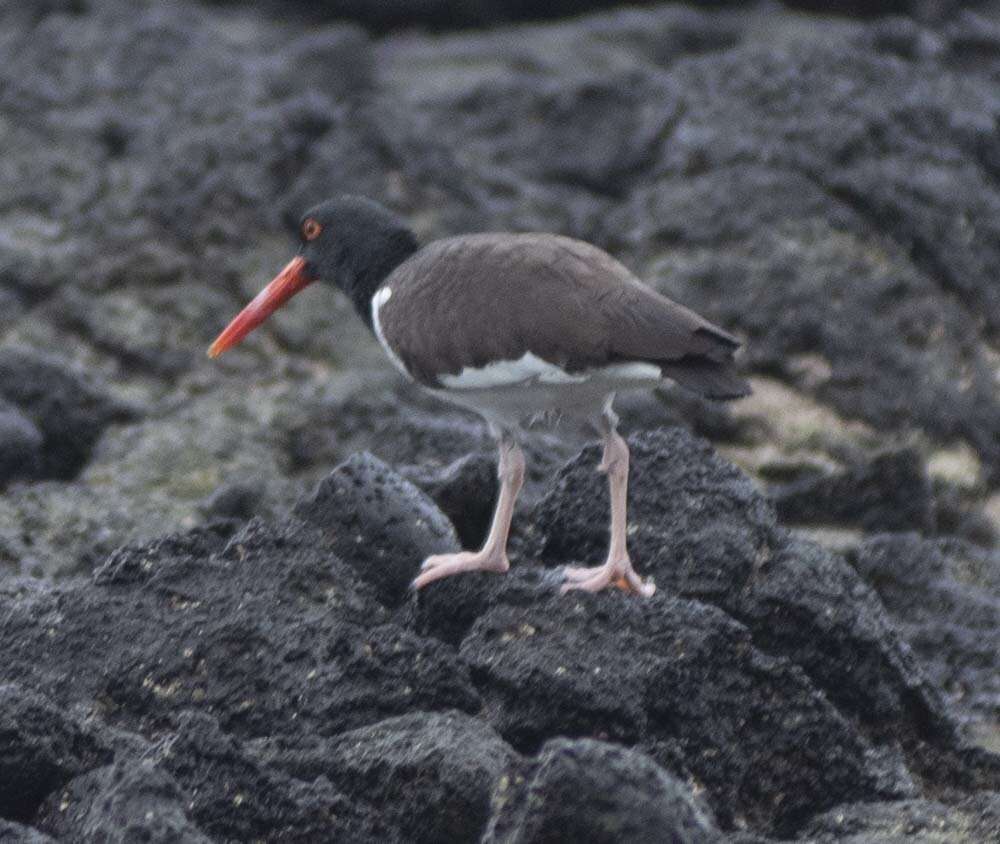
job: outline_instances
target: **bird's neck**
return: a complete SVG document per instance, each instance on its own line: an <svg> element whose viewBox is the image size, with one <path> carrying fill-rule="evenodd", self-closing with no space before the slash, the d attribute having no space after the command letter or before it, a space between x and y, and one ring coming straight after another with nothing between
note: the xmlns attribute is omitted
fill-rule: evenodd
<svg viewBox="0 0 1000 844"><path fill-rule="evenodd" d="M353 303L356 310L369 329L373 331L371 304L374 294L392 272L408 258L418 250L419 246L414 235L409 230L398 230L387 234L376 243L372 243L368 259L358 264L352 276L350 288L346 291Z"/></svg>

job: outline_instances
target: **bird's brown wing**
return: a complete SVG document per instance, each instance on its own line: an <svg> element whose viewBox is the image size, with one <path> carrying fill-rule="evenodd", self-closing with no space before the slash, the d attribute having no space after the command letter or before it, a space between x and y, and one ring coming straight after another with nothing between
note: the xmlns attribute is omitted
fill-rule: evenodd
<svg viewBox="0 0 1000 844"><path fill-rule="evenodd" d="M384 283L393 292L380 311L379 322L384 339L416 379L430 386L439 386L441 377L503 361L516 361L529 353L572 374L620 363L646 362L658 365L665 375L706 396L723 399L747 394L748 387L731 365L738 342L729 334L642 284L622 265L602 250L580 241L553 235L483 234L434 241L398 267Z"/></svg>

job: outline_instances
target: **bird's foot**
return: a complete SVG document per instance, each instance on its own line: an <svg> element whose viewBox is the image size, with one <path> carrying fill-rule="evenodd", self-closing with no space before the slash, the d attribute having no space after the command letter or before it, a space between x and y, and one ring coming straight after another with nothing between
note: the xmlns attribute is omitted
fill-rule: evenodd
<svg viewBox="0 0 1000 844"><path fill-rule="evenodd" d="M413 589L419 589L434 581L460 573L475 571L489 571L504 574L509 568L509 561L505 552L484 549L474 552L462 552L429 556L422 565L421 573L412 583Z"/></svg>
<svg viewBox="0 0 1000 844"><path fill-rule="evenodd" d="M646 597L652 596L656 588L652 581L644 582L634 570L628 555L618 558L609 558L603 565L594 567L564 567L565 582L561 589L563 594L573 590L596 592L611 586Z"/></svg>

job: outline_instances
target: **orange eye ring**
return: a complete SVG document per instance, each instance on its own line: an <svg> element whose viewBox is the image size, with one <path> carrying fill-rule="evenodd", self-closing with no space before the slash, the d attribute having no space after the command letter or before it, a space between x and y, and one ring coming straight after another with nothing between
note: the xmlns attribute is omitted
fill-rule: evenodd
<svg viewBox="0 0 1000 844"><path fill-rule="evenodd" d="M307 241L315 240L321 233L323 229L322 225L318 221L313 218L307 218L302 224L301 231L303 239Z"/></svg>

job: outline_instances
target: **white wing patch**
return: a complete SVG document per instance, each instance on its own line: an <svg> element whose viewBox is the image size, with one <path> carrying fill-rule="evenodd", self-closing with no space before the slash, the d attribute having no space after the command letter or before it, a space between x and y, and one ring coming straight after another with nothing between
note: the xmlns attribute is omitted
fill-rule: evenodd
<svg viewBox="0 0 1000 844"><path fill-rule="evenodd" d="M444 387L456 390L486 389L513 386L529 383L556 385L580 384L596 380L609 379L616 382L657 380L661 378L660 368L652 364L640 363L614 364L577 373L571 373L528 352L518 359L494 362L480 368L465 367L460 373L452 375L446 374L438 377Z"/></svg>
<svg viewBox="0 0 1000 844"><path fill-rule="evenodd" d="M592 370L598 377L624 382L633 381L661 381L663 377L660 367L654 364L639 362L614 364Z"/></svg>
<svg viewBox="0 0 1000 844"><path fill-rule="evenodd" d="M569 374L556 365L547 362L529 352L518 359L493 362L481 368L465 367L457 374L445 374L439 376L439 381L448 389L484 389L515 385L531 381L550 384L561 383L576 383L588 380L587 376L582 374L577 375Z"/></svg>
<svg viewBox="0 0 1000 844"><path fill-rule="evenodd" d="M374 331L380 344L395 367L405 375L411 377L404 364L387 342L381 328L379 320L379 312L382 306L391 298L392 290L388 287L381 287L372 298L372 322Z"/></svg>

